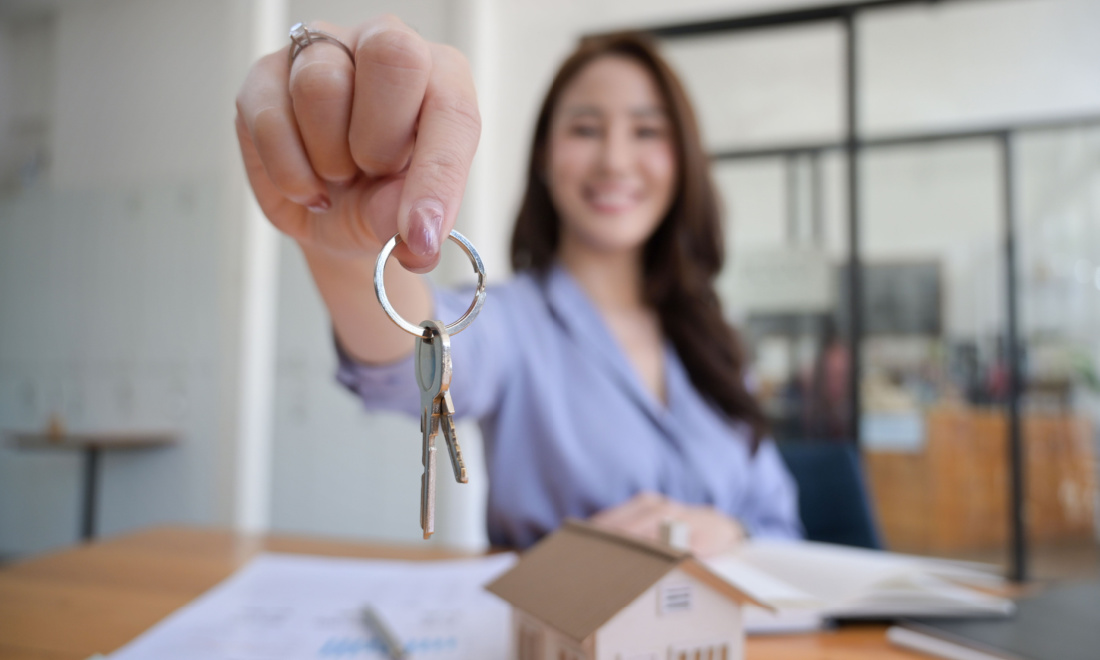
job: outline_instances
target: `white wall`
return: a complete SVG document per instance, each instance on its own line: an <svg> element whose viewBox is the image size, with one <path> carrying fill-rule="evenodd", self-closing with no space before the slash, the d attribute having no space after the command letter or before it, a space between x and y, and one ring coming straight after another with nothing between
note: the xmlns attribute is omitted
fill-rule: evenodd
<svg viewBox="0 0 1100 660"><path fill-rule="evenodd" d="M179 432L180 445L169 449L105 455L102 465L99 529L104 535L163 522L229 523L232 445L225 435L226 419L234 416L232 366L236 309L238 213L232 213L236 164L232 164L232 96L244 64L234 50L243 26L242 5L209 0L187 3L98 0L57 5L48 48L31 82L2 90L21 96L27 88L52 100L46 119L51 134L49 176L30 189L0 201L0 429L38 429L56 412L75 430L164 428ZM76 538L79 464L75 455L20 452L7 447L0 451L0 553L27 553L72 542ZM196 34L205 34L202 48L196 47Z"/></svg>
<svg viewBox="0 0 1100 660"><path fill-rule="evenodd" d="M47 166L42 157L48 149L53 91L50 74L54 67L54 50L56 26L50 16L16 16L0 24L0 89L20 91L0 95L0 190L13 187L30 178Z"/></svg>

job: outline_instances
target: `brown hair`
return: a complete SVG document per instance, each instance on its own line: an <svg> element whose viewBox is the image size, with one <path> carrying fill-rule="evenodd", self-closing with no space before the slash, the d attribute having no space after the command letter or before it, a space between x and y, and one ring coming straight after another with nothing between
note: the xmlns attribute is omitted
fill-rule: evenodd
<svg viewBox="0 0 1100 660"><path fill-rule="evenodd" d="M663 332L673 344L695 387L730 419L745 422L752 428L751 447L754 452L767 429L767 420L760 405L748 391L744 381L744 356L737 334L724 320L714 283L725 259L720 206L693 109L677 76L659 54L651 39L635 32L585 38L557 72L538 116L527 176L527 184L514 229L511 248L513 270L531 270L545 274L552 264L559 244L559 219L544 177L551 117L564 88L588 63L607 54L628 57L640 63L651 73L667 104L670 123L674 131L679 168L676 194L668 212L644 248L644 298L657 311Z"/></svg>

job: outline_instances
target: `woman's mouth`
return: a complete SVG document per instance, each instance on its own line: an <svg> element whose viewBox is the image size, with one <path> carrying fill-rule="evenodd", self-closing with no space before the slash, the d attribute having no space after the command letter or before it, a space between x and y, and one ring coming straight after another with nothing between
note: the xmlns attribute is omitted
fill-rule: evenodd
<svg viewBox="0 0 1100 660"><path fill-rule="evenodd" d="M630 210L637 205L640 195L630 190L619 188L613 189L586 189L584 199L599 213L619 213Z"/></svg>

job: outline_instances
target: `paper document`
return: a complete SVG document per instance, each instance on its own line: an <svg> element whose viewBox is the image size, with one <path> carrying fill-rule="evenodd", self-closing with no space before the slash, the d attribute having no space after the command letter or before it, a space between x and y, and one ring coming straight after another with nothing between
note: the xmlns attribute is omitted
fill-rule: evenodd
<svg viewBox="0 0 1100 660"><path fill-rule="evenodd" d="M1012 601L987 594L962 585L1001 586L1004 582L990 566L822 543L756 540L745 543L737 550L705 561L711 570L758 599L777 608L780 613L772 618L778 624L788 612L792 622L798 619L797 613L817 611L821 618L881 618L928 615L958 616L1009 615L1014 607Z"/></svg>
<svg viewBox="0 0 1100 660"><path fill-rule="evenodd" d="M759 601L767 603L775 610L752 606L745 606L743 620L747 634L768 634L811 631L821 628L825 620L822 612L827 605L826 601L811 595L731 554L715 557L705 562L708 568L731 584L750 594Z"/></svg>
<svg viewBox="0 0 1100 660"><path fill-rule="evenodd" d="M511 632L509 605L482 587L514 564L515 555L504 554L475 559L422 562L349 559L265 553L202 596L176 612L112 655L112 660L204 660L360 659L387 658L384 645L362 621L362 608L369 603L395 633L411 657L438 660L506 660Z"/></svg>

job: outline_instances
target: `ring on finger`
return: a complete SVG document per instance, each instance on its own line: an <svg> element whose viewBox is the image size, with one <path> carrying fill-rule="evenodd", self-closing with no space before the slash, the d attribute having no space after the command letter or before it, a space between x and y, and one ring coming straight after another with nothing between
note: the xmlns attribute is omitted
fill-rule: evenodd
<svg viewBox="0 0 1100 660"><path fill-rule="evenodd" d="M294 60L301 51L314 43L323 41L332 43L341 47L354 64L355 58L350 48L335 36L327 32L311 28L304 22L299 22L290 27L289 36L292 43L289 53L289 61L292 65Z"/></svg>

